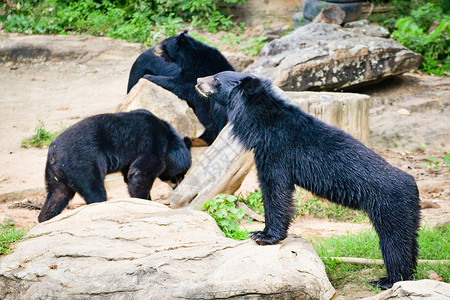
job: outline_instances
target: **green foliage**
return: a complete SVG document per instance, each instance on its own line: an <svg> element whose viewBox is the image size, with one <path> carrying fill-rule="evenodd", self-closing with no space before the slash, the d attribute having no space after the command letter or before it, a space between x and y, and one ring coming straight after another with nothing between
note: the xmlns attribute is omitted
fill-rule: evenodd
<svg viewBox="0 0 450 300"><path fill-rule="evenodd" d="M318 238L312 241L317 252L320 257L356 257L374 259L382 259L381 252L378 246L379 241L375 231L372 229L356 234L347 233L348 235L325 238ZM418 239L420 247L419 252L419 259L440 260L450 258L450 249L448 246L450 242L450 222L433 228L424 227L420 230ZM334 285L338 286L351 281L358 281L353 279L359 277L358 272L368 266L354 266L348 263L343 263L328 259L324 259L326 271ZM419 264L416 273L415 279L418 280L428 278L428 271L433 270L442 277L444 281L450 282L450 264L445 264ZM381 269L379 266L372 266L371 270L379 273ZM372 277L380 277L381 275Z"/></svg>
<svg viewBox="0 0 450 300"><path fill-rule="evenodd" d="M236 207L236 203L238 200L238 198L232 195L220 194L205 204L203 209L214 218L222 232L224 232L227 237L238 240L242 240L247 239L248 234L247 230L241 230L239 225L246 213L244 210Z"/></svg>
<svg viewBox="0 0 450 300"><path fill-rule="evenodd" d="M221 40L225 42L229 46L234 47L239 45L242 52L247 55L254 56L258 55L263 46L268 43L266 36L259 36L255 38L246 39L244 36L236 34L230 34L222 37Z"/></svg>
<svg viewBox="0 0 450 300"><path fill-rule="evenodd" d="M176 34L189 23L192 27L204 28L211 32L216 32L220 30L226 30L236 25L226 14L219 10L219 6L228 5L232 3L244 3L246 0L154 0L150 1L142 0L82 0L78 1L56 0L34 0L22 1L13 0L5 2L0 8L5 12L0 15L0 24L6 31L28 33L65 33L71 31L96 35L102 35L150 44L163 39L168 36Z"/></svg>
<svg viewBox="0 0 450 300"><path fill-rule="evenodd" d="M22 140L21 147L24 148L32 148L30 147L42 148L46 145L48 147L51 143L58 135L64 131L64 127L60 131L54 132L50 132L46 130L43 121L39 120L39 124L38 125L35 129L35 133L32 137Z"/></svg>
<svg viewBox="0 0 450 300"><path fill-rule="evenodd" d="M450 59L449 55L450 43L450 15L444 14L442 8L434 3L430 2L411 12L411 16L401 18L394 24L398 29L393 32L392 36L400 43L412 50L423 55L425 60L421 68L426 72L441 76L446 72L450 72ZM428 34L428 31L435 20L441 23Z"/></svg>
<svg viewBox="0 0 450 300"><path fill-rule="evenodd" d="M429 157L428 156L427 161L423 162L423 165L429 168L431 168L435 170L438 170L442 165L442 167L445 166L450 169L450 152L449 152L442 158L442 162L441 159L433 157Z"/></svg>
<svg viewBox="0 0 450 300"><path fill-rule="evenodd" d="M444 163L447 167L448 168L450 169L450 152L446 154L443 159Z"/></svg>
<svg viewBox="0 0 450 300"><path fill-rule="evenodd" d="M263 46L267 44L267 37L265 36L259 36L255 38L251 38L245 43L241 46L241 49L245 55L255 56L258 55Z"/></svg>
<svg viewBox="0 0 450 300"><path fill-rule="evenodd" d="M10 221L5 221L2 223L0 223L0 255L8 254L11 245L18 242L22 240L22 237L26 234L27 230L21 229L19 229L14 226L14 222Z"/></svg>
<svg viewBox="0 0 450 300"><path fill-rule="evenodd" d="M241 201L244 203L251 209L262 216L264 216L264 208L262 198L262 194L261 190L259 190L255 192L252 192L245 198L240 195L239 197L239 201Z"/></svg>
<svg viewBox="0 0 450 300"><path fill-rule="evenodd" d="M356 222L354 223L367 222L368 220L367 215L362 211L352 209L333 203L326 201L322 201L314 197L305 197L311 193L300 189L295 197L296 211L296 216L306 216L311 215L317 218L325 218L337 221L346 222Z"/></svg>

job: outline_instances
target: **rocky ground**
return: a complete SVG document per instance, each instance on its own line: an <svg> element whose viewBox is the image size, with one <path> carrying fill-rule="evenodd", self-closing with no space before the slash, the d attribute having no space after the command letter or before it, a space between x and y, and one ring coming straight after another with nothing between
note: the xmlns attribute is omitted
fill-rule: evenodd
<svg viewBox="0 0 450 300"><path fill-rule="evenodd" d="M23 139L31 136L39 121L43 121L47 129L53 131L73 124L84 117L99 113L112 112L125 97L129 69L136 58L146 47L121 41L83 36L27 36L13 35L0 32L0 106L2 113L0 120L0 220L12 219L20 226L33 226L37 224L38 210L35 203L42 203L45 198L44 181L44 171L47 149L25 149L20 146ZM436 224L450 221L450 168L444 165L442 159L450 149L449 109L450 93L450 77L437 77L416 73L409 73L357 91L371 95L371 109L370 113L371 139L375 151L392 164L411 174L416 178L424 205L422 212L423 222L432 226ZM291 228L291 232L307 237L318 235L324 236L342 234L349 230L355 232L371 226L367 224L342 223L308 217L297 220ZM127 197L126 186L118 174L108 175L106 183L109 199ZM27 58L18 59L13 57L2 60L12 41L37 50ZM152 199L164 202L171 190L165 183L157 182L152 191ZM244 194L258 188L254 170L244 182L240 190ZM70 205L69 210L85 204L77 195ZM425 164L430 157L441 159L440 163L430 167Z"/></svg>

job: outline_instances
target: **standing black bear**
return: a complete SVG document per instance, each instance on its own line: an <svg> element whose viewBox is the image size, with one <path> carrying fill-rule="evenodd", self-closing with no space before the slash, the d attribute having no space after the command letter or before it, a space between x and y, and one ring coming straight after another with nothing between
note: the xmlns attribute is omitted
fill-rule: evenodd
<svg viewBox="0 0 450 300"><path fill-rule="evenodd" d="M215 74L222 71L235 70L217 49L208 46L198 41L191 37L185 32L180 34L169 38L154 46L152 51L156 56L164 58L167 64L172 63L172 66L165 65L165 68L172 68L174 64L179 67L179 71L171 69L167 71L163 71L159 74L148 74L143 77L147 79L177 95L181 99L186 100L188 104L194 111L199 120L205 128L204 133L197 139L193 141L194 146L210 145L215 139L227 122L226 112L213 102L207 99L202 99L195 90L196 78ZM158 70L164 68L158 66ZM147 52L146 56L150 56ZM132 69L136 69L134 65Z"/></svg>
<svg viewBox="0 0 450 300"><path fill-rule="evenodd" d="M145 199L150 199L150 190L154 181L158 176L161 180L176 183L181 180L191 165L191 158L189 150L191 142L189 138L182 139L178 133L166 122L159 119L147 110L136 110L128 113L105 114L97 115L85 119L70 127L66 130L52 142L49 148L45 174L47 197L38 218L39 223L45 221L57 215L65 208L76 192L80 194L88 204L107 200L104 184L105 176L110 173L121 171L127 184L130 196Z"/></svg>
<svg viewBox="0 0 450 300"><path fill-rule="evenodd" d="M198 79L197 89L200 94L213 99L227 109L228 118L232 127L232 132L247 149L253 149L260 185L262 190L265 213L265 230L251 233L251 238L261 245L274 244L286 238L293 212L292 203L292 195L296 184L319 196L349 207L366 211L380 239L380 246L388 275L371 284L387 288L397 281L411 279L417 263L418 247L417 239L420 217L419 195L415 181L412 176L390 165L373 151L340 129L328 125L302 111L281 92L268 81L249 75L232 72L223 72L212 76Z"/></svg>

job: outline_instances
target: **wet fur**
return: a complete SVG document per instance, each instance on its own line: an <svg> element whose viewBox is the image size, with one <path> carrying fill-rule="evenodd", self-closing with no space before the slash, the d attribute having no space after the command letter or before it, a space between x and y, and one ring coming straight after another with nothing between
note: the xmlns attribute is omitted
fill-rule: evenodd
<svg viewBox="0 0 450 300"><path fill-rule="evenodd" d="M169 38L154 46L154 52L163 57L167 63L175 64L180 70L178 73L157 74L153 75L149 74L143 77L177 95L181 99L186 100L188 104L194 111L199 120L205 128L204 132L199 138L204 141L209 145L213 142L227 122L226 112L212 101L206 98L202 98L195 90L196 78L211 75L222 71L231 70L235 70L217 49L208 46L194 39L186 33L182 33Z"/></svg>
<svg viewBox="0 0 450 300"><path fill-rule="evenodd" d="M138 110L126 113L104 114L89 117L70 127L66 130L52 142L49 148L45 174L47 197L38 218L39 222L45 221L57 215L65 208L76 192L80 194L88 204L107 200L104 179L107 174L121 171L128 186L128 190L131 197L150 199L150 190L154 181L158 177L164 181L177 181L184 176L191 164L190 147L190 139L183 140L170 124L161 120L146 110Z"/></svg>
<svg viewBox="0 0 450 300"><path fill-rule="evenodd" d="M389 288L397 281L411 279L417 264L418 247L417 236L420 219L419 193L414 178L408 174L390 165L376 153L348 134L338 128L331 126L304 112L268 81L249 75L232 72L223 72L212 76L198 79L197 89L226 108L233 135L249 150L253 150L259 180L262 191L265 213L265 230L251 234L251 238L261 245L274 244L285 238L293 215L293 202L292 197L296 184L318 196L351 208L364 210L368 215L380 239L380 245L388 276L372 283L383 289Z"/></svg>

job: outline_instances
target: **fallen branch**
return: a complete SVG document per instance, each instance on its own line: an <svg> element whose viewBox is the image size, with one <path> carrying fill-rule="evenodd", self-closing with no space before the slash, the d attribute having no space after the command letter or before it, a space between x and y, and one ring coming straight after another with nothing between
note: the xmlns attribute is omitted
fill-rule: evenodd
<svg viewBox="0 0 450 300"><path fill-rule="evenodd" d="M382 259L368 259L364 258L344 257L322 257L322 259L328 259L335 260L341 262L356 264L365 265L383 265L384 263ZM418 260L418 263L437 264L443 264L450 263L450 259L446 259L444 260Z"/></svg>
<svg viewBox="0 0 450 300"><path fill-rule="evenodd" d="M239 201L238 203L237 201L237 207L242 209L245 210L248 216L249 217L257 221L261 222L265 222L265 218L254 211L250 208L244 203Z"/></svg>

